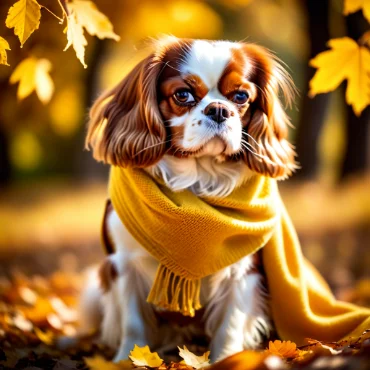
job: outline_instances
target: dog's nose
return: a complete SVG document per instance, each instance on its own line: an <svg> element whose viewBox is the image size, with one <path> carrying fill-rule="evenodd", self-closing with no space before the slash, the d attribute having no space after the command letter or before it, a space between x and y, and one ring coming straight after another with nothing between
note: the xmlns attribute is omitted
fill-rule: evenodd
<svg viewBox="0 0 370 370"><path fill-rule="evenodd" d="M220 124L224 122L226 119L230 117L230 111L224 104L217 102L213 102L215 103L211 103L205 108L204 113L205 115L214 121Z"/></svg>

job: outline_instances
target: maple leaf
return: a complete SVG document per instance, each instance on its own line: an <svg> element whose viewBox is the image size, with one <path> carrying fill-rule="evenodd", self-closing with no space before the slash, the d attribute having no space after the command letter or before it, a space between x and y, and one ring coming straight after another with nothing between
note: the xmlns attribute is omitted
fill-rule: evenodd
<svg viewBox="0 0 370 370"><path fill-rule="evenodd" d="M74 12L76 17L77 23L84 27L89 34L93 36L96 36L101 39L109 38L117 41L121 40L119 36L113 32L113 26L109 20L108 17L101 13L93 2L84 0L75 0L67 4L69 8Z"/></svg>
<svg viewBox="0 0 370 370"><path fill-rule="evenodd" d="M344 5L343 14L346 15L356 12L362 8L363 13L366 19L370 22L370 1L368 0L344 0Z"/></svg>
<svg viewBox="0 0 370 370"><path fill-rule="evenodd" d="M4 38L0 37L0 64L6 65L9 66L9 65L7 62L7 55L6 50L11 50L9 45L7 41Z"/></svg>
<svg viewBox="0 0 370 370"><path fill-rule="evenodd" d="M348 104L352 106L356 115L359 116L363 110L370 102L370 51L365 47L358 45L352 38L344 37L345 38L331 39L328 43L332 50L325 51L319 54L310 61L310 65L318 69L310 82L310 90L309 95L312 97L319 93L325 93L336 89L343 81L347 79L348 83L346 91L346 100Z"/></svg>
<svg viewBox="0 0 370 370"><path fill-rule="evenodd" d="M71 11L70 15L67 18L67 30L66 28L67 38L68 42L64 50L65 51L72 45L76 53L77 57L85 68L88 68L84 60L85 52L85 48L87 44L87 41L85 37L82 25L77 22L75 11Z"/></svg>
<svg viewBox="0 0 370 370"><path fill-rule="evenodd" d="M41 102L45 104L49 102L54 92L54 85L49 73L51 69L51 62L46 59L38 59L33 57L29 57L22 61L15 69L10 78L10 83L12 84L19 83L17 94L18 99L21 100L25 98L35 91Z"/></svg>
<svg viewBox="0 0 370 370"><path fill-rule="evenodd" d="M297 352L297 348L295 343L290 341L285 341L275 340L274 342L270 341L269 343L269 347L267 351L273 354L283 358L293 358L296 356Z"/></svg>
<svg viewBox="0 0 370 370"><path fill-rule="evenodd" d="M6 20L6 26L9 28L14 28L14 33L19 38L22 48L23 45L33 32L39 27L41 15L41 7L36 0L19 0L9 9L8 14Z"/></svg>
<svg viewBox="0 0 370 370"><path fill-rule="evenodd" d="M139 366L159 367L162 364L163 360L158 356L157 352L153 352L153 353L150 351L149 346L139 347L135 345L133 350L129 353L131 354L129 357L134 364L134 365Z"/></svg>
<svg viewBox="0 0 370 370"><path fill-rule="evenodd" d="M184 344L184 348L182 349L178 346L179 351L179 355L184 359L185 364L190 366L196 369L200 369L202 368L210 365L209 355L210 353L209 351L204 353L202 356L197 356L188 350L186 346Z"/></svg>
<svg viewBox="0 0 370 370"><path fill-rule="evenodd" d="M99 356L95 356L91 358L84 358L84 360L88 367L92 370L126 370L133 369L133 367L131 361L127 360L123 360L117 363L114 363L110 361L105 360L103 357Z"/></svg>
<svg viewBox="0 0 370 370"><path fill-rule="evenodd" d="M72 44L78 58L85 68L88 68L84 61L85 53L85 48L88 43L84 35L84 27L89 34L101 38L99 39L110 38L117 41L120 39L118 35L113 32L113 26L107 17L99 11L95 4L90 1L80 0L75 0L67 3L67 6L70 14L67 17L67 38L68 42L64 50L67 50Z"/></svg>

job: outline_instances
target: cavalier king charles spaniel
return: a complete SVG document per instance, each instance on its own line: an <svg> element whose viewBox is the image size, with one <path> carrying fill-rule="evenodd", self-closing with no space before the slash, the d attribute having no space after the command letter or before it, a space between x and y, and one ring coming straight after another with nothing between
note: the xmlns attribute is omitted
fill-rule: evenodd
<svg viewBox="0 0 370 370"><path fill-rule="evenodd" d="M140 62L117 86L102 95L92 106L86 144L93 149L94 159L116 166L142 168L157 181L163 183L173 191L189 190L198 196L225 197L255 173L279 179L289 177L296 167L294 149L287 139L289 119L283 109L279 97L281 92L287 104L291 103L295 90L291 78L274 55L263 47L251 43L181 39L171 37L155 42L153 53ZM273 328L269 313L268 294L259 253L247 257L209 277L202 279L201 298L204 309L199 310L193 318L160 309L146 302L147 295L156 273L158 263L134 238L123 225L112 205L108 203L102 228L105 242L113 252L109 255L89 283L81 299L81 330L86 332L99 328L102 340L117 349L115 361L126 358L135 345L149 345L151 349L164 352L202 335L208 337L212 361L218 360L247 348L257 348L266 339Z"/></svg>

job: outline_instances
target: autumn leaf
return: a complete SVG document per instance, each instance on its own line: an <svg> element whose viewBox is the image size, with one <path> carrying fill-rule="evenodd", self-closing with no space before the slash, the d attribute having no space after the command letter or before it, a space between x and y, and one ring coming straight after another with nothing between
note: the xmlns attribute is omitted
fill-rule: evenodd
<svg viewBox="0 0 370 370"><path fill-rule="evenodd" d="M136 366L141 366L158 367L162 364L163 360L161 359L160 358L156 352L151 352L148 346L140 347L136 345L135 345L133 350L129 353L131 354L129 357Z"/></svg>
<svg viewBox="0 0 370 370"><path fill-rule="evenodd" d="M106 38L110 38L117 41L121 38L113 32L113 26L107 17L102 13L98 9L92 1L77 0L66 3L70 14L67 16L67 28L66 30L68 42L64 50L66 50L72 45L76 53L77 57L85 68L88 68L84 60L85 54L85 48L88 43L84 35L84 27L88 33L101 39Z"/></svg>
<svg viewBox="0 0 370 370"><path fill-rule="evenodd" d="M0 37L0 64L6 65L9 66L9 65L7 62L7 54L6 50L10 50L10 47L8 43L4 38Z"/></svg>
<svg viewBox="0 0 370 370"><path fill-rule="evenodd" d="M35 329L33 329L36 335L40 340L42 342L46 344L47 345L52 345L54 342L54 336L52 332L51 331L45 332L41 330L36 327L33 328Z"/></svg>
<svg viewBox="0 0 370 370"><path fill-rule="evenodd" d="M186 346L184 344L184 348L182 349L178 346L179 351L179 355L184 359L185 364L190 366L196 369L199 369L210 365L209 355L210 353L209 351L204 353L202 356L197 356L188 350Z"/></svg>
<svg viewBox="0 0 370 370"><path fill-rule="evenodd" d="M15 69L10 78L10 83L12 84L19 83L17 94L18 99L22 100L28 96L34 91L35 91L40 100L43 104L47 104L50 100L54 91L54 84L49 74L52 66L50 61L46 59L38 59L33 57L29 57L22 61Z"/></svg>
<svg viewBox="0 0 370 370"><path fill-rule="evenodd" d="M343 14L346 15L356 12L361 9L362 9L364 15L366 19L370 22L370 1L368 0L344 0L344 5Z"/></svg>
<svg viewBox="0 0 370 370"><path fill-rule="evenodd" d="M75 15L77 23L84 27L89 34L93 36L96 36L101 39L109 38L117 41L121 40L119 36L113 32L113 27L107 16L100 12L96 6L92 1L79 0L75 0L69 3L68 2L68 7Z"/></svg>
<svg viewBox="0 0 370 370"><path fill-rule="evenodd" d="M87 41L85 37L82 25L77 22L75 11L74 13L73 10L67 18L67 30L66 28L67 38L68 42L64 50L65 51L72 45L76 53L77 57L85 68L88 68L84 61L85 53L85 48L87 44Z"/></svg>
<svg viewBox="0 0 370 370"><path fill-rule="evenodd" d="M33 32L39 27L41 15L40 6L36 0L19 0L9 9L8 14L6 20L6 26L9 28L14 28L14 33L19 38L22 48L23 45Z"/></svg>
<svg viewBox="0 0 370 370"><path fill-rule="evenodd" d="M343 81L347 79L348 83L346 91L346 100L348 104L353 106L354 113L359 116L364 109L370 102L370 51L365 47L358 45L355 41L347 37L330 40L328 44L332 49L319 54L310 61L310 65L318 69L310 82L310 88L309 95L313 97L317 94L332 91L338 87Z"/></svg>
<svg viewBox="0 0 370 370"><path fill-rule="evenodd" d="M270 341L269 343L269 347L267 351L272 354L283 358L293 358L296 356L297 352L297 348L295 343L290 341L285 341L275 340L274 342Z"/></svg>
<svg viewBox="0 0 370 370"><path fill-rule="evenodd" d="M105 360L103 357L99 356L95 356L91 358L85 358L84 360L87 366L92 370L126 370L133 369L133 367L131 361L127 360L123 360L117 363L114 363L110 361Z"/></svg>

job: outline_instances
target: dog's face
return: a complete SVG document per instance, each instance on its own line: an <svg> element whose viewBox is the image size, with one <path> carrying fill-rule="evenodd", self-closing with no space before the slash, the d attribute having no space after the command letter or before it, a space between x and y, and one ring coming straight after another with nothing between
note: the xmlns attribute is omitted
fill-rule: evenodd
<svg viewBox="0 0 370 370"><path fill-rule="evenodd" d="M92 108L87 143L93 145L95 158L118 166L148 167L158 162L166 154L182 157L197 156L213 156L222 161L244 161L252 171L269 176L281 178L290 175L295 166L293 147L286 141L288 119L281 106L278 95L281 90L289 102L293 93L291 79L273 55L263 48L252 44L219 41L185 40L170 38L156 44L154 53L138 64L128 76L115 88L102 96Z"/></svg>

